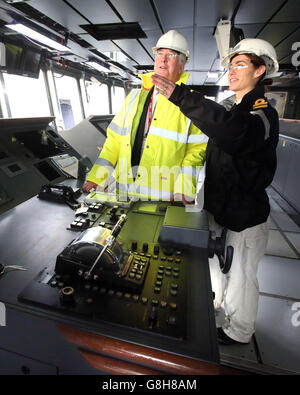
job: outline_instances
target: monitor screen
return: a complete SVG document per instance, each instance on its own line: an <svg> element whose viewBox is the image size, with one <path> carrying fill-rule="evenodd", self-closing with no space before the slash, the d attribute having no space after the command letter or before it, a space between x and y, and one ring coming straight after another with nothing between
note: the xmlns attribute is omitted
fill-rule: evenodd
<svg viewBox="0 0 300 395"><path fill-rule="evenodd" d="M23 52L23 48L17 45L9 43L5 43L5 47L6 53L5 57L6 59L5 65L2 69L8 73L15 74L19 74L21 69L22 58Z"/></svg>
<svg viewBox="0 0 300 395"><path fill-rule="evenodd" d="M11 43L5 42L5 65L0 68L1 70L10 74L21 75L34 78L39 78L40 67L42 58L42 53L37 49L32 48L27 46L22 46L15 43Z"/></svg>
<svg viewBox="0 0 300 395"><path fill-rule="evenodd" d="M22 75L34 78L38 78L39 77L40 67L42 57L41 53L31 49L32 48L27 48L23 50L22 67Z"/></svg>

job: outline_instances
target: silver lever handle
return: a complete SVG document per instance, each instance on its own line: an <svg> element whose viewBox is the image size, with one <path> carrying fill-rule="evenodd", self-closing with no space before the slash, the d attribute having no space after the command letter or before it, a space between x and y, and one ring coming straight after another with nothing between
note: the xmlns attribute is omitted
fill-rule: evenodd
<svg viewBox="0 0 300 395"><path fill-rule="evenodd" d="M107 248L111 246L120 232L125 223L128 217L124 214L122 214L112 230L111 234L106 238L105 244L103 248L99 254L96 258L93 264L87 273L84 274L85 279L89 279L92 273L92 272L100 260Z"/></svg>

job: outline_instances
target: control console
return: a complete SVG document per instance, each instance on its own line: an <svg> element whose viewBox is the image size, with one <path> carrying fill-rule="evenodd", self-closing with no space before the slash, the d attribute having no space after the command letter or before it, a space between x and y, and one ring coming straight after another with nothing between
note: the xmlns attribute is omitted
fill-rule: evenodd
<svg viewBox="0 0 300 395"><path fill-rule="evenodd" d="M19 296L20 301L37 305L96 322L108 322L182 340L186 339L187 327L187 271L189 256L188 251L184 248L158 243L159 230L163 223L166 210L161 208L167 204L152 203L152 205L139 203L128 209L116 206L110 207L92 202L85 210L79 210L68 230L74 231L74 240L61 251L53 265L44 269L23 291ZM86 230L82 231L86 225L80 225L84 222L88 224ZM144 234L140 234L139 229L144 229ZM132 229L137 229L135 235Z"/></svg>

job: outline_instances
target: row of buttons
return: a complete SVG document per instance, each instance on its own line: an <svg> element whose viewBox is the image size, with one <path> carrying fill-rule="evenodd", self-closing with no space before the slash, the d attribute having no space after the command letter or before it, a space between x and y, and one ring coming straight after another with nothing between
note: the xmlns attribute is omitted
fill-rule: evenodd
<svg viewBox="0 0 300 395"><path fill-rule="evenodd" d="M179 258L175 258L171 257L161 256L160 259L161 261L166 262L174 262L179 264L181 261L181 259ZM138 255L143 257L144 256L150 259L151 258L155 260L158 260L159 256L157 255L153 255L153 256L150 254L140 253L134 252L134 254L138 254ZM134 259L137 260L137 258Z"/></svg>
<svg viewBox="0 0 300 395"><path fill-rule="evenodd" d="M88 228L90 224L90 220L87 218L83 219L76 219L71 223L70 228L73 229L84 229Z"/></svg>
<svg viewBox="0 0 300 395"><path fill-rule="evenodd" d="M130 270L129 277L130 279L141 280L143 275L145 266L147 261L147 259L142 257L142 258L138 256L135 256L134 259L132 266Z"/></svg>
<svg viewBox="0 0 300 395"><path fill-rule="evenodd" d="M159 255L159 251L162 250L162 253L165 255L170 256L174 254L177 256L179 256L183 253L182 252L178 250L174 251L174 249L170 247L161 247L161 246L157 244L153 246L153 254L155 255ZM147 242L144 242L142 245L142 253L144 253L148 252L149 248L149 246ZM132 241L131 246L132 251L137 251L138 247L138 242L136 241Z"/></svg>
<svg viewBox="0 0 300 395"><path fill-rule="evenodd" d="M134 254L143 255L141 256L145 255L149 257L151 257L151 255L148 251L148 247L143 249L141 252L137 251L137 245L135 245L132 249ZM180 251L179 250L171 253L165 250L162 250L162 253L170 257L174 254L178 257L182 255L182 252ZM159 246L154 246L153 251L153 255L158 256L159 254Z"/></svg>
<svg viewBox="0 0 300 395"><path fill-rule="evenodd" d="M123 297L128 300L131 299L136 302L141 301L141 303L146 305L148 302L148 297L142 297L139 295L133 294L126 292L116 291L112 289L108 289L104 287L100 287L96 285L93 285L89 283L84 283L84 291L90 291L94 294L99 292L101 295L116 296L119 298ZM162 308L166 308L168 304L165 300L160 302L156 299L151 299L152 306L156 306L160 305ZM59 288L63 288L65 284L57 279L53 279L50 283L51 286L54 287L58 286ZM171 291L177 292L178 285L172 282L171 287ZM176 309L177 307L176 303L169 303L169 305L172 309ZM86 299L92 299L91 297Z"/></svg>
<svg viewBox="0 0 300 395"><path fill-rule="evenodd" d="M164 275L168 277L172 276L173 274L173 278L178 278L180 273L180 269L178 267L174 267L168 266L166 267L162 265L161 264L158 268L155 285L154 290L155 293L160 293L163 281L163 277ZM170 295L175 297L178 293L178 284L176 283L171 283Z"/></svg>
<svg viewBox="0 0 300 395"><path fill-rule="evenodd" d="M167 257L163 256L160 258L161 260L162 261L174 262L173 261L176 263L180 263L181 261L181 259L179 258Z"/></svg>
<svg viewBox="0 0 300 395"><path fill-rule="evenodd" d="M100 213L103 209L103 208L102 204L98 203L93 203L89 205L88 210L89 212L93 212Z"/></svg>
<svg viewBox="0 0 300 395"><path fill-rule="evenodd" d="M95 293L99 291L100 295L117 296L115 297L120 298L124 297L124 299L128 300L132 300L135 302L139 302L139 300L142 304L147 305L149 301L149 298L141 296L136 294L132 294L128 292L116 291L112 289L108 289L104 287L99 288L95 286L91 288L91 291ZM165 301L160 301L156 299L150 299L151 305L154 306L159 306L163 308L167 308L168 304L171 309L176 310L177 308L177 304L175 303L168 303Z"/></svg>

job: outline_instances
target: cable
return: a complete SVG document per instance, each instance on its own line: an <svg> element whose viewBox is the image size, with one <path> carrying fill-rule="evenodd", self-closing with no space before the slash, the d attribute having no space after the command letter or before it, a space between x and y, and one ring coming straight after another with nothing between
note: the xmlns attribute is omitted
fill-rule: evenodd
<svg viewBox="0 0 300 395"><path fill-rule="evenodd" d="M242 0L239 0L239 1L233 12L231 19L232 26L234 25L235 19L236 16L241 4Z"/></svg>

